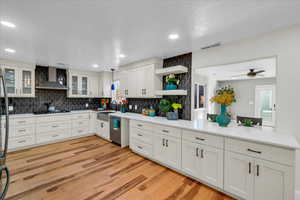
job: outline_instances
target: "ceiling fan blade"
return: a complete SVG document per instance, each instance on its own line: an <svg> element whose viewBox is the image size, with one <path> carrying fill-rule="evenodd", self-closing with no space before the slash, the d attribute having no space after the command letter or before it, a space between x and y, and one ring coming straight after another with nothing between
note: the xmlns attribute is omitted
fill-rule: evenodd
<svg viewBox="0 0 300 200"><path fill-rule="evenodd" d="M233 75L230 77L240 77L247 76L247 74L241 74L237 75Z"/></svg>
<svg viewBox="0 0 300 200"><path fill-rule="evenodd" d="M258 71L254 72L257 74L265 72L265 70L260 70Z"/></svg>

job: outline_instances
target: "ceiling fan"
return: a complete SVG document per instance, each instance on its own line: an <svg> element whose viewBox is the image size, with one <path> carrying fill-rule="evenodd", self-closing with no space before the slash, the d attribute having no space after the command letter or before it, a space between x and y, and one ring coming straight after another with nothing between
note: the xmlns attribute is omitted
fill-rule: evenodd
<svg viewBox="0 0 300 200"><path fill-rule="evenodd" d="M264 70L260 70L256 71L254 70L256 69L253 68L249 69L249 72L245 74L235 75L231 77L250 77L252 78L258 76L265 76L262 74L260 74L266 71Z"/></svg>

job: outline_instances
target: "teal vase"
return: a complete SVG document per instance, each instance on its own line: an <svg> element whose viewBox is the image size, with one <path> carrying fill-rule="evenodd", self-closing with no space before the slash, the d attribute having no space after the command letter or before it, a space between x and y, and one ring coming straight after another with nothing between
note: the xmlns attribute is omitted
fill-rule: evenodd
<svg viewBox="0 0 300 200"><path fill-rule="evenodd" d="M223 127L227 127L231 120L229 116L227 114L227 106L223 104L221 104L221 109L220 116L219 114L216 118L216 122L220 125L219 126Z"/></svg>
<svg viewBox="0 0 300 200"><path fill-rule="evenodd" d="M126 111L126 106L123 104L121 104L120 112L121 111L123 113L127 112Z"/></svg>
<svg viewBox="0 0 300 200"><path fill-rule="evenodd" d="M165 87L165 90L176 90L177 89L177 85L171 83L167 83Z"/></svg>

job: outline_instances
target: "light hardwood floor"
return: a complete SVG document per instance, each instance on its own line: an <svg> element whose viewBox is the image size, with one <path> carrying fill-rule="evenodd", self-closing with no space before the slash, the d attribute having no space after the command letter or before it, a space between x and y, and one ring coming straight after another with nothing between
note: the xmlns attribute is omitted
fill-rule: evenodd
<svg viewBox="0 0 300 200"><path fill-rule="evenodd" d="M8 154L7 164L11 172L11 182L8 194L6 199L39 200L53 199L54 200L107 200L111 199L142 200L157 200L164 199L173 200L177 199L196 200L231 200L233 199L217 191L146 159L132 152L127 148L123 149L95 136L93 136L34 148Z"/></svg>

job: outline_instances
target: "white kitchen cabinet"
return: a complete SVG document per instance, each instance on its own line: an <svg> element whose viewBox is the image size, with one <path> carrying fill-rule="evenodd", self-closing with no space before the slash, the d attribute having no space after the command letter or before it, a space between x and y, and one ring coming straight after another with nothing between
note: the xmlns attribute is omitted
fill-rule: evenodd
<svg viewBox="0 0 300 200"><path fill-rule="evenodd" d="M97 122L96 135L97 135L103 138L108 140L110 139L109 132L110 127L109 126L109 122L100 120L97 120Z"/></svg>
<svg viewBox="0 0 300 200"><path fill-rule="evenodd" d="M6 90L9 97L35 97L35 90L34 86L35 80L35 67L33 64L32 66L28 64L14 62L4 61L2 59L0 63L1 67L2 72L3 70L5 81L6 79ZM1 89L1 96L3 96L3 94L2 83L0 87Z"/></svg>
<svg viewBox="0 0 300 200"><path fill-rule="evenodd" d="M95 76L89 76L89 97L91 97L95 98L100 96L99 91L99 78L101 77Z"/></svg>
<svg viewBox="0 0 300 200"><path fill-rule="evenodd" d="M285 165L279 164L272 162L259 159L252 158L252 157L231 152L225 152L225 190L233 194L248 200L264 200L268 199L277 200L290 200L295 198L291 195L294 195L293 188L291 177L292 172L292 168Z"/></svg>
<svg viewBox="0 0 300 200"><path fill-rule="evenodd" d="M97 121L97 112L92 112L90 113L89 128L89 132L92 133L96 133L97 127L97 123L96 125Z"/></svg>
<svg viewBox="0 0 300 200"><path fill-rule="evenodd" d="M165 162L166 153L165 148L165 139L162 134L153 134L153 155L154 159L155 159L163 163Z"/></svg>
<svg viewBox="0 0 300 200"><path fill-rule="evenodd" d="M111 93L112 77L112 72L102 72L100 73L99 84L99 95L97 96L101 97L106 98L111 98Z"/></svg>
<svg viewBox="0 0 300 200"><path fill-rule="evenodd" d="M77 71L69 69L68 72L68 78L67 76L68 82L68 89L69 87L68 93L68 97L82 98L89 97L89 86L90 88L89 78L88 74L85 73L80 71Z"/></svg>
<svg viewBox="0 0 300 200"><path fill-rule="evenodd" d="M190 142L183 140L182 143L182 170L186 173L206 182L219 188L223 188L223 150L217 148Z"/></svg>
<svg viewBox="0 0 300 200"><path fill-rule="evenodd" d="M255 176L254 181L254 200L264 200L268 199L275 200L290 200L294 198L293 185L291 185L292 181L291 177L292 171L290 167L283 165L259 159L255 159L254 173L252 174Z"/></svg>

